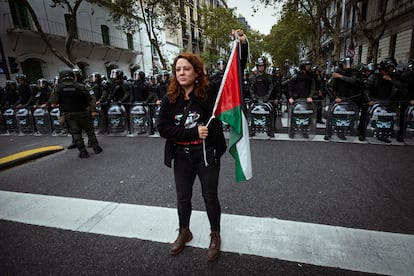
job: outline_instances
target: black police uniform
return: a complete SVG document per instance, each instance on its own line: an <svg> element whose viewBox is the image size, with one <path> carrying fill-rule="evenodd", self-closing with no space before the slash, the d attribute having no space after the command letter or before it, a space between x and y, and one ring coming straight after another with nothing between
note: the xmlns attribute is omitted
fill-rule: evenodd
<svg viewBox="0 0 414 276"><path fill-rule="evenodd" d="M51 104L59 104L60 111L67 125L77 147L80 153L78 157L85 158L89 155L86 149L82 136L82 131L85 131L88 137L90 143L93 149L96 154L102 152L102 148L99 146L93 127L91 120L91 114L90 105L95 106L90 100L90 95L84 85L74 82L74 80L64 80L58 84L54 93L52 93L51 100Z"/></svg>

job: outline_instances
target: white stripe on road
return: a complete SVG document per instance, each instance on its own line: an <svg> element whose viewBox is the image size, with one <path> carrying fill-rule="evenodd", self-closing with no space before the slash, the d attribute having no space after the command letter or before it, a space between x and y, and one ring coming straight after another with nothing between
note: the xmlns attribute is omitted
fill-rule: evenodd
<svg viewBox="0 0 414 276"><path fill-rule="evenodd" d="M322 266L337 267L350 270L391 275L411 275L414 271L414 235L399 234L297 222L275 219L222 214L222 251L254 255ZM76 231L140 239L165 243L169 243L175 240L177 234L176 229L178 224L176 209L110 202L23 193L0 191L0 219L30 224ZM207 248L209 243L209 224L205 212L193 211L191 222L191 229L195 238L187 245L200 248Z"/></svg>

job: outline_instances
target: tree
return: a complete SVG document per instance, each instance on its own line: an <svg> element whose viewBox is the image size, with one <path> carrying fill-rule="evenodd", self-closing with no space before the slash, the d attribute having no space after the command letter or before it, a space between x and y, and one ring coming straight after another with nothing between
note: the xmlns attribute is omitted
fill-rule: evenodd
<svg viewBox="0 0 414 276"><path fill-rule="evenodd" d="M112 18L119 28L129 33L134 33L140 29L141 23L143 23L151 45L157 53L161 63L164 69L167 68L166 60L162 51L162 39L160 35L165 29L166 27L170 27L169 29L174 31L181 28L177 26L185 26L184 21L184 11L187 1L183 0L120 0L116 1L108 0L89 0L90 2L104 5L110 9Z"/></svg>
<svg viewBox="0 0 414 276"><path fill-rule="evenodd" d="M51 6L52 8L58 6L66 7L69 13L68 32L65 43L65 50L66 56L62 55L51 43L50 39L44 32L40 24L37 16L34 10L27 0L14 0L18 3L22 5L26 8L30 15L37 29L37 31L49 50L60 60L71 68L75 68L76 61L76 57L73 56L71 51L73 42L73 40L76 36L77 32L77 22L76 17L77 11L83 0L76 0L72 5L69 1L65 0L50 0L54 3Z"/></svg>
<svg viewBox="0 0 414 276"><path fill-rule="evenodd" d="M230 53L230 35L231 29L235 29L242 28L242 24L239 22L234 14L234 9L228 9L221 7L201 6L203 7L199 10L200 18L200 26L203 31L202 44L203 42L204 47L202 56L207 65L211 68L219 58L227 58Z"/></svg>
<svg viewBox="0 0 414 276"><path fill-rule="evenodd" d="M304 48L310 44L312 37L313 30L312 29L312 24L310 24L310 18L304 13L294 9L287 9L278 24L274 25L269 35L265 39L265 49L272 57L275 64L281 65L287 59L297 64L299 63L299 58L298 53L302 52Z"/></svg>
<svg viewBox="0 0 414 276"><path fill-rule="evenodd" d="M370 21L367 20L366 16L364 16L359 4L358 5L358 1L353 0L353 4L357 14L359 29L368 40L368 44L367 57L366 63L372 62L377 63L378 47L379 41L383 35L387 26L387 23L385 19L385 15L387 10L388 0L378 1L379 6L380 4L380 12L374 20ZM366 9L368 3L366 0L362 4Z"/></svg>
<svg viewBox="0 0 414 276"><path fill-rule="evenodd" d="M323 61L321 45L320 46L322 34L325 33L332 38L332 41L334 48L332 56L333 60L339 60L340 50L340 23L342 11L342 1L337 1L332 13L328 15L327 11L330 11L332 1L328 0L253 0L270 6L284 4L284 12L297 10L295 11L306 13L309 19L309 23L311 28L310 31L313 35L312 41L313 59L319 62Z"/></svg>

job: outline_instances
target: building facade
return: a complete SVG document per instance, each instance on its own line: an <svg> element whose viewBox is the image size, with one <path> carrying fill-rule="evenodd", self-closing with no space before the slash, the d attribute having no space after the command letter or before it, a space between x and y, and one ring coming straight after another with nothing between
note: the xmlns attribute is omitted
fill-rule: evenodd
<svg viewBox="0 0 414 276"><path fill-rule="evenodd" d="M83 1L77 12L77 33L71 50L76 64L85 76L93 72L97 72L107 76L111 69L117 68L122 69L126 76L130 77L136 69L151 73L151 47L147 35L139 30L133 34L126 33L118 29L116 25L109 20L110 14L106 8ZM2 14L0 25L1 61L5 70L0 75L0 84L3 85L6 79L13 79L16 73L25 73L31 83L40 78L52 79L60 69L66 66L47 46L40 36L34 22L27 9L14 1L0 1L0 8ZM54 7L50 6L52 2L47 0L31 0L30 3L37 17L41 28L48 38L53 48L63 55L66 55L65 48L65 42L68 31L68 14L60 6Z"/></svg>
<svg viewBox="0 0 414 276"><path fill-rule="evenodd" d="M127 78L132 77L134 70L144 71L148 76L161 69L158 55L152 46L144 25L140 26L134 33L126 33L110 20L111 16L109 10L102 6L83 1L80 6L77 13L77 33L71 48L72 54L75 58L75 62L85 77L95 71L108 76L111 69L118 68L122 70ZM28 10L20 4L13 1L0 1L0 9L2 13L0 20L0 86L8 79L14 79L16 73L25 73L32 84L40 78L52 79L59 71L67 65L52 52L41 37ZM184 12L181 20L182 24L173 30L167 28L159 34L162 52L167 62L167 69L170 69L174 57L181 51L199 53L203 50L200 41L202 31L199 25L199 10L202 5L223 6L227 7L227 0L184 0ZM67 38L69 14L65 8L58 7L51 7L52 1L46 0L31 0L29 2L35 13L42 30L46 35L53 48L63 56L67 56L65 49L65 42Z"/></svg>
<svg viewBox="0 0 414 276"><path fill-rule="evenodd" d="M355 63L366 63L378 61L391 56L395 58L399 64L405 63L414 58L414 1L410 0L388 0L384 14L382 18L382 10L386 2L383 0L363 0L357 1L349 0L336 0L331 2L330 8L326 9L333 21L335 17L340 16L340 57L352 56ZM324 36L321 42L326 60L331 61L333 49L332 41L330 37ZM371 34L376 37L381 33L382 29L384 30L378 42L372 46L373 52L369 52L370 45L367 34ZM341 12L336 11L338 1L340 2ZM363 27L367 32L363 33Z"/></svg>

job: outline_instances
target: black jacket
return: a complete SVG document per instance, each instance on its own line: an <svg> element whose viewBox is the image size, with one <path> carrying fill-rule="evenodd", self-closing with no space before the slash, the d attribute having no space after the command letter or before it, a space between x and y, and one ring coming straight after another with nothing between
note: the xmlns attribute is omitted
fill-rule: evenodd
<svg viewBox="0 0 414 276"><path fill-rule="evenodd" d="M190 108L185 111L189 113L185 125L180 125L180 120L184 114L184 110L188 105L188 101L184 100L184 96L180 94L175 103L170 103L169 98L165 96L162 101L157 127L161 137L166 138L164 161L166 166L171 167L171 161L174 157L175 147L175 142L185 142L199 140L198 127L199 124L206 124L211 117L213 105L215 101L217 91L212 91L213 89L209 89L208 94L208 99L204 100L194 95L194 93L190 93L191 108ZM223 155L227 148L223 132L222 122L214 118L209 125L209 134L206 140L206 144L214 146L215 152L215 157L219 158Z"/></svg>

